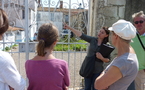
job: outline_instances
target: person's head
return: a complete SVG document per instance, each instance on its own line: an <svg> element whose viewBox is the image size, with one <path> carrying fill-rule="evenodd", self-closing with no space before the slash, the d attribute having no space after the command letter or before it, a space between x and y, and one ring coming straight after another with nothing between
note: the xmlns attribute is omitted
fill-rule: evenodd
<svg viewBox="0 0 145 90"><path fill-rule="evenodd" d="M133 21L134 25L137 29L139 33L141 32L143 32L144 34L145 30L145 15L143 11L139 11L141 12L134 13L132 16ZM142 34L143 33L141 33L141 34Z"/></svg>
<svg viewBox="0 0 145 90"><path fill-rule="evenodd" d="M54 47L58 40L59 34L57 27L55 26L51 23L46 23L41 26L40 27L38 31L38 35L37 39L38 41L37 50L37 54L40 56L45 56L46 53L45 50L46 49L48 48L53 50Z"/></svg>
<svg viewBox="0 0 145 90"><path fill-rule="evenodd" d="M109 27L109 30L112 31L111 40L113 45L116 46L117 44L118 39L120 43L124 42L128 44L130 43L131 39L135 37L136 35L136 29L131 22L124 20L119 20L113 24L112 27Z"/></svg>
<svg viewBox="0 0 145 90"><path fill-rule="evenodd" d="M108 27L102 27L100 31L98 33L98 38L103 39L103 42L101 43L106 44L109 40L109 36L110 30L109 32Z"/></svg>
<svg viewBox="0 0 145 90"><path fill-rule="evenodd" d="M7 15L5 11L0 8L0 39L2 39L2 35L8 30L9 24Z"/></svg>

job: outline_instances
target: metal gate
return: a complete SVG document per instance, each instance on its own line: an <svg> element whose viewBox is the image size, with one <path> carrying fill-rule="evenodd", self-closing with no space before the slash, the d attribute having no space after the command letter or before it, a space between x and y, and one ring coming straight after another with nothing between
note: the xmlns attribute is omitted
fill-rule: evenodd
<svg viewBox="0 0 145 90"><path fill-rule="evenodd" d="M12 56L21 75L26 79L25 68L25 61L30 59L34 57L35 53L35 47L37 43L35 39L37 36L37 31L39 27L41 24L50 22L54 24L58 27L60 35L60 39L55 49L54 54L57 58L63 59L67 61L69 65L69 69L71 81L71 86L70 84L69 90L79 90L82 88L83 84L83 80L80 76L78 72L79 72L80 66L86 54L87 48L87 43L81 40L80 39L80 38L75 36L70 30L65 30L67 29L63 28L63 24L64 22L68 24L74 28L83 32L87 34L88 10L88 6L89 0L77 0L74 2L75 0L1 0L1 8L2 8L7 12L9 19L10 23L10 27L9 29L5 34L4 40L0 42L1 44L0 49L9 52Z"/></svg>

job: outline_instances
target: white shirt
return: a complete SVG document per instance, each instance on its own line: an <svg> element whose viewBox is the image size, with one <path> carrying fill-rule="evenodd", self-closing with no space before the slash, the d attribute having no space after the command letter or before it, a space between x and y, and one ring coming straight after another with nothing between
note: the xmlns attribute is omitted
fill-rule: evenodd
<svg viewBox="0 0 145 90"><path fill-rule="evenodd" d="M0 51L0 90L9 90L9 86L11 86L11 87L15 89L13 90L24 90L25 88L25 84L26 86L25 80L22 78L17 69L13 59L10 55L9 53L2 51Z"/></svg>

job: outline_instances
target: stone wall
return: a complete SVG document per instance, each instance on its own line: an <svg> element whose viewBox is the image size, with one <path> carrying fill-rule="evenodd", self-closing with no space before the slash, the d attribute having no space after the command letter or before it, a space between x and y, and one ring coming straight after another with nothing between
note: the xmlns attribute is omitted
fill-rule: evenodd
<svg viewBox="0 0 145 90"><path fill-rule="evenodd" d="M98 31L99 31L101 27L106 26L110 27L111 25L119 19L124 19L125 8L126 0L91 0L89 4L89 22L88 24L89 28L88 28L90 32L89 31L89 35L96 36L97 32Z"/></svg>
<svg viewBox="0 0 145 90"><path fill-rule="evenodd" d="M102 22L103 26L108 26L109 27L115 22L119 19L124 19L125 6L126 0L99 0L97 12L98 12L97 22L100 22L100 18L102 20L103 17L104 19ZM101 27L100 28L101 25L100 23L100 26L95 27L97 28L98 31Z"/></svg>

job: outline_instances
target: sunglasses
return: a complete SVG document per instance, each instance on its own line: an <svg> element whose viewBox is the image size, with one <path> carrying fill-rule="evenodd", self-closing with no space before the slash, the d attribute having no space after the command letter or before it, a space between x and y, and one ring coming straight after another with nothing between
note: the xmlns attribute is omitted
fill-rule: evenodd
<svg viewBox="0 0 145 90"><path fill-rule="evenodd" d="M140 23L141 24L145 21L141 20L140 21L136 21L133 23L137 24Z"/></svg>

